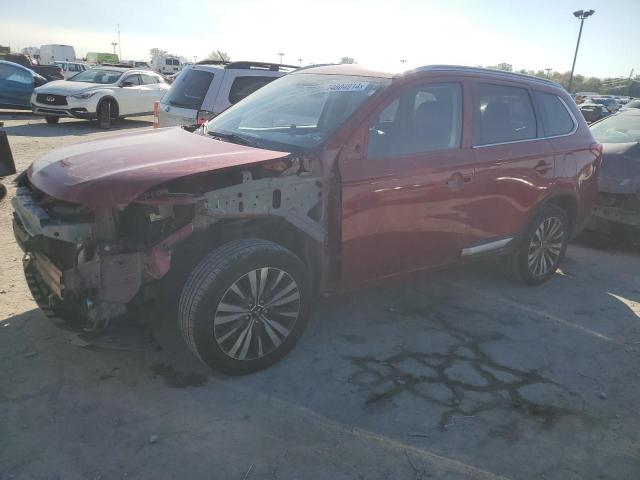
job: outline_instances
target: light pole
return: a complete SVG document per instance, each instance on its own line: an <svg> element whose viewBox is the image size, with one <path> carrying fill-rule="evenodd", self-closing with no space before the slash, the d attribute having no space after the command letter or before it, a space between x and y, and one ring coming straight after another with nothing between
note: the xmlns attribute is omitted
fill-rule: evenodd
<svg viewBox="0 0 640 480"><path fill-rule="evenodd" d="M550 79L551 77L551 73L553 69L551 68L546 68L545 70L547 73L547 78Z"/></svg>
<svg viewBox="0 0 640 480"><path fill-rule="evenodd" d="M116 53L116 49L115 47L119 44L116 42L111 42L112 48L113 46L113 52L115 56Z"/></svg>
<svg viewBox="0 0 640 480"><path fill-rule="evenodd" d="M122 63L121 43L120 30L119 24L117 24L118 40L118 45L119 59Z"/></svg>
<svg viewBox="0 0 640 480"><path fill-rule="evenodd" d="M574 56L570 77L568 87L569 94L571 91L572 83L577 56L580 43L581 35L583 27L584 20L595 13L592 9L587 11L579 10L572 13L577 18L581 19L579 34L575 51Z"/></svg>
<svg viewBox="0 0 640 480"><path fill-rule="evenodd" d="M298 60L301 67L303 60L302 58L298 58Z"/></svg>
<svg viewBox="0 0 640 480"><path fill-rule="evenodd" d="M283 58L283 56L286 54L282 52L279 52L281 53L276 54L280 56L280 64L282 64Z"/></svg>

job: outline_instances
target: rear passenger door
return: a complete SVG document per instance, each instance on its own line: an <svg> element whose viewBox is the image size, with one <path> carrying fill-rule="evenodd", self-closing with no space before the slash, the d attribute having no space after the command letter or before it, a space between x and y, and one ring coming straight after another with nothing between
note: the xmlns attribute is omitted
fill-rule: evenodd
<svg viewBox="0 0 640 480"><path fill-rule="evenodd" d="M536 114L532 92L528 87L518 84L491 80L486 82L474 81L473 122L473 149L476 163L474 181L472 185L473 201L469 232L472 242L463 253L473 254L477 251L488 251L499 248L522 231L537 204L553 182L554 168L554 152L542 130L541 123Z"/></svg>
<svg viewBox="0 0 640 480"><path fill-rule="evenodd" d="M140 74L141 84L141 88L144 98L141 107L142 108L141 113L153 112L153 105L155 101L160 99L165 92L159 88L158 79L152 75L144 74Z"/></svg>

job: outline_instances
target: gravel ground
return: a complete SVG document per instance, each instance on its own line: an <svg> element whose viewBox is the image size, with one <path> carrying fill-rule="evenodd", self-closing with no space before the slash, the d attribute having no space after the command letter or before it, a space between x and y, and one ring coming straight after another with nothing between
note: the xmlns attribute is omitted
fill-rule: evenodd
<svg viewBox="0 0 640 480"><path fill-rule="evenodd" d="M640 251L623 245L597 250L584 241L569 247L563 271L544 286L531 289L510 284L491 263L480 263L443 272L418 275L392 284L316 303L308 330L292 353L273 368L244 378L213 374L196 361L182 344L174 318L149 312L141 318L147 326L121 325L107 335L89 338L63 328L37 310L22 276L21 252L13 240L9 200L15 190L6 178L10 196L0 204L0 479L418 479L635 479L640 477L640 394L638 366L640 343ZM59 146L110 134L85 121L65 120L53 127L27 114L1 114L19 171L44 153ZM117 129L150 128L150 117L123 121Z"/></svg>

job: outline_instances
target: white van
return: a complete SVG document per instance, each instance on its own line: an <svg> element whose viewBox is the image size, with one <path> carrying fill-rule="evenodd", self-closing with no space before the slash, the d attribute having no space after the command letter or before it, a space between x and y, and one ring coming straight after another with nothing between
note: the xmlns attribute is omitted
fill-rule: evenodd
<svg viewBox="0 0 640 480"><path fill-rule="evenodd" d="M178 72L182 70L182 64L179 58L174 56L166 55L161 56L156 56L152 58L151 66L154 71L161 74L166 75L170 75Z"/></svg>
<svg viewBox="0 0 640 480"><path fill-rule="evenodd" d="M76 58L74 49L71 45L50 44L40 46L40 63L44 65L49 64L53 64L56 62L75 62Z"/></svg>
<svg viewBox="0 0 640 480"><path fill-rule="evenodd" d="M276 64L244 61L234 62L209 61L205 60L182 70L154 111L154 125L161 127L200 124L209 120L224 110L270 82L292 71L299 67Z"/></svg>

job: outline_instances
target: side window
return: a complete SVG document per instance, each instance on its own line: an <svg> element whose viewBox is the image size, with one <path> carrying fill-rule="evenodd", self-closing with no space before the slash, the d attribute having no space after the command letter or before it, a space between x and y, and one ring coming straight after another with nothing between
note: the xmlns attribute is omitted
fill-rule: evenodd
<svg viewBox="0 0 640 480"><path fill-rule="evenodd" d="M9 77L13 72L14 68L9 65L4 64L0 64L0 79L5 80L7 80Z"/></svg>
<svg viewBox="0 0 640 480"><path fill-rule="evenodd" d="M0 78L4 80L22 84L29 85L33 84L33 79L31 75L26 71L9 65L0 65Z"/></svg>
<svg viewBox="0 0 640 480"><path fill-rule="evenodd" d="M156 78L150 75L144 74L140 74L141 82L144 85L149 85L156 84L157 82Z"/></svg>
<svg viewBox="0 0 640 480"><path fill-rule="evenodd" d="M448 83L424 85L410 90L387 106L369 128L368 158L377 158L458 148L461 142L462 122L462 93L460 84Z"/></svg>
<svg viewBox="0 0 640 480"><path fill-rule="evenodd" d="M532 139L537 137L536 118L528 91L524 88L487 84L480 84L477 90L478 94L475 101L474 124L474 145L485 145Z"/></svg>
<svg viewBox="0 0 640 480"><path fill-rule="evenodd" d="M138 86L136 85L141 85L140 76L136 74L135 74L127 76L123 80L123 82L131 82L133 85Z"/></svg>
<svg viewBox="0 0 640 480"><path fill-rule="evenodd" d="M229 92L228 100L232 104L236 103L252 93L276 79L277 77L244 76L243 76L235 78Z"/></svg>
<svg viewBox="0 0 640 480"><path fill-rule="evenodd" d="M536 91L534 93L541 115L545 136L554 136L567 134L574 130L575 124L573 119L566 106L558 96L553 94Z"/></svg>

